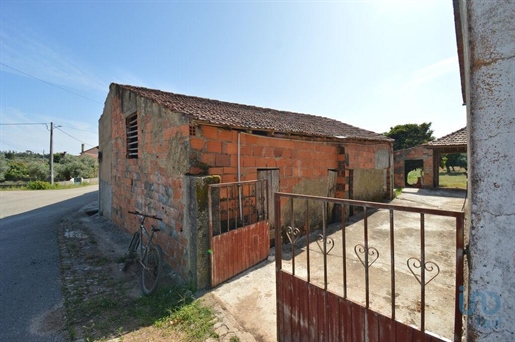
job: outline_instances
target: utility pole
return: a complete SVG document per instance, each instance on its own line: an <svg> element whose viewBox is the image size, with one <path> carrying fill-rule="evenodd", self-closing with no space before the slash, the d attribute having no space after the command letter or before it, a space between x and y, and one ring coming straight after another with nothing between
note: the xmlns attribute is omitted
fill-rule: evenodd
<svg viewBox="0 0 515 342"><path fill-rule="evenodd" d="M53 151L53 122L51 122L50 125L50 182L53 186L54 182L54 178Z"/></svg>

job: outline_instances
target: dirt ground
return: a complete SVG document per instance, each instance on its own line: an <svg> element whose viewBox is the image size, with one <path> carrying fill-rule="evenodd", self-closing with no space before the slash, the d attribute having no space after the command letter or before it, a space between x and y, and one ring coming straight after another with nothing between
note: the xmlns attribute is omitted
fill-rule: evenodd
<svg viewBox="0 0 515 342"><path fill-rule="evenodd" d="M121 341L182 341L186 338L172 329L160 329L152 324L158 317L151 312L138 314L138 318L134 317L128 307L139 300L144 299L140 286L140 268L133 264L126 273L121 271L131 236L96 214L97 203L93 202L76 213L62 220L57 229L57 234L60 251L60 262L63 293L66 304L48 312L36 322L34 328L43 336L46 330L67 330L71 341L86 341L98 340ZM183 295L197 298L214 313L213 331L219 338L207 338L207 342L223 341L253 341L252 336L245 332L224 307L208 293L184 293ZM182 280L166 265L165 274L160 283L160 288L183 286ZM142 326L141 316L148 318L149 323ZM113 310L120 311L113 315Z"/></svg>

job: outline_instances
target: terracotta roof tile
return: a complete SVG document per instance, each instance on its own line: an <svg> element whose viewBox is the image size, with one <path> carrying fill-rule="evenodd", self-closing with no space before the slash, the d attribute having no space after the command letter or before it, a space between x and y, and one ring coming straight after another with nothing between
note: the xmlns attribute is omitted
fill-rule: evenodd
<svg viewBox="0 0 515 342"><path fill-rule="evenodd" d="M184 95L139 87L114 84L121 88L131 91L142 97L152 100L173 111L183 113L196 120L216 125L227 126L236 128L271 131L275 132L324 137L353 138L360 139L389 141L392 140L380 134L343 123L336 120L318 116L264 108Z"/></svg>
<svg viewBox="0 0 515 342"><path fill-rule="evenodd" d="M465 127L433 141L427 143L428 147L435 146L466 146L467 144L467 127Z"/></svg>

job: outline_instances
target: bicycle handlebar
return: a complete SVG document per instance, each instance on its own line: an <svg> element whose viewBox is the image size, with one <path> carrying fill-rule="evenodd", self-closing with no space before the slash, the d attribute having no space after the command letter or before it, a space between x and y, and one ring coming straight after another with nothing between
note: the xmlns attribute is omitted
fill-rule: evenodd
<svg viewBox="0 0 515 342"><path fill-rule="evenodd" d="M162 221L162 218L160 218L154 215L148 215L141 213L137 211L128 211L128 213L140 216L147 218L150 218L155 219L161 221Z"/></svg>

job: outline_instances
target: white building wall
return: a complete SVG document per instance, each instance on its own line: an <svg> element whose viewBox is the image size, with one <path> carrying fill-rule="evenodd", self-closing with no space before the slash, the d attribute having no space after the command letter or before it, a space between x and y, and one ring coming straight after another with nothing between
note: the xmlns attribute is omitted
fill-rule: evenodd
<svg viewBox="0 0 515 342"><path fill-rule="evenodd" d="M515 335L515 0L486 1L482 0L460 0L460 6L464 47L469 144L469 205L470 249L471 261L469 279L469 300L467 330L468 341L515 341Z"/></svg>

